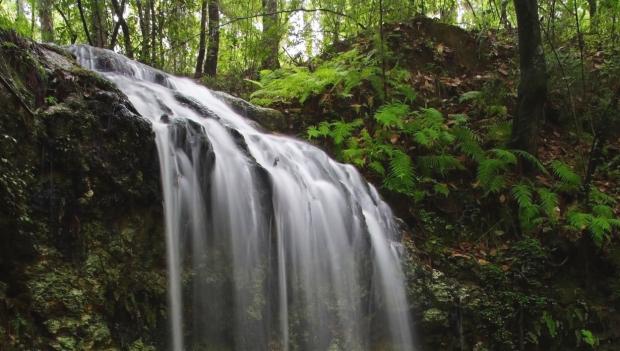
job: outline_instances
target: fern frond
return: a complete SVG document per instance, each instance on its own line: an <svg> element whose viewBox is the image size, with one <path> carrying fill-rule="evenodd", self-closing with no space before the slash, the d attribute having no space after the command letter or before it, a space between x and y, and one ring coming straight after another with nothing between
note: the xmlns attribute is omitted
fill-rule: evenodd
<svg viewBox="0 0 620 351"><path fill-rule="evenodd" d="M501 172L505 171L507 163L499 159L483 159L478 165L477 178L480 183L487 193L496 193L500 191L505 187L506 181L505 176Z"/></svg>
<svg viewBox="0 0 620 351"><path fill-rule="evenodd" d="M385 127L397 127L402 128L403 124L403 119L409 112L409 106L405 104L401 103L392 103L385 105L381 106L377 112L376 111L375 118L378 123Z"/></svg>
<svg viewBox="0 0 620 351"><path fill-rule="evenodd" d="M411 193L414 187L415 178L411 159L407 154L400 150L394 150L391 156L388 175L384 181L384 186L390 190L402 193L409 194Z"/></svg>
<svg viewBox="0 0 620 351"><path fill-rule="evenodd" d="M433 173L438 174L445 176L449 171L459 170L464 168L460 162L457 158L451 155L442 154L440 155L431 155L421 156L417 158L417 162L424 173L429 175Z"/></svg>
<svg viewBox="0 0 620 351"><path fill-rule="evenodd" d="M381 163L377 161L374 161L368 164L369 168L376 172L378 174L382 176L385 176L385 169L384 167Z"/></svg>
<svg viewBox="0 0 620 351"><path fill-rule="evenodd" d="M433 108L425 108L420 110L423 112L423 118L422 120L424 124L424 127L428 128L431 127L438 127L442 125L444 121L444 118L441 112Z"/></svg>
<svg viewBox="0 0 620 351"><path fill-rule="evenodd" d="M592 220L592 216L591 214L575 211L570 211L567 215L567 220L570 226L574 229L580 231L586 229L589 225Z"/></svg>
<svg viewBox="0 0 620 351"><path fill-rule="evenodd" d="M578 175L566 164L558 160L553 160L550 165L555 175L559 178L563 185L571 189L577 189L581 183L581 179L579 175Z"/></svg>
<svg viewBox="0 0 620 351"><path fill-rule="evenodd" d="M330 135L333 139L335 144L338 145L342 144L344 140L351 136L353 130L363 125L363 122L360 118L351 122L337 121L331 123L331 128Z"/></svg>
<svg viewBox="0 0 620 351"><path fill-rule="evenodd" d="M502 160L505 164L510 165L516 165L517 163L517 158L514 153L508 150L495 148L496 149L492 149L489 151L497 157L495 158Z"/></svg>
<svg viewBox="0 0 620 351"><path fill-rule="evenodd" d="M472 131L468 128L464 127L456 127L452 129L452 133L455 135L457 142L457 146L464 154L468 156L475 161L480 162L484 157L484 151L480 145L480 140L478 136Z"/></svg>
<svg viewBox="0 0 620 351"><path fill-rule="evenodd" d="M559 202L558 195L546 188L538 188L537 191L539 197L541 206L544 212L551 220L555 221L558 217L559 213L558 214Z"/></svg>
<svg viewBox="0 0 620 351"><path fill-rule="evenodd" d="M482 92L478 91L469 91L464 93L459 97L459 101L460 103L468 101L477 100L478 100L482 98Z"/></svg>
<svg viewBox="0 0 620 351"><path fill-rule="evenodd" d="M425 128L417 132L413 135L415 142L427 148L431 148L439 138L440 134L436 129L429 128Z"/></svg>
<svg viewBox="0 0 620 351"><path fill-rule="evenodd" d="M519 218L522 226L527 229L530 229L535 226L536 222L535 220L539 213L539 208L534 204L533 199L532 189L530 185L523 183L519 183L513 187L512 194L519 206Z"/></svg>
<svg viewBox="0 0 620 351"><path fill-rule="evenodd" d="M533 207L534 205L532 198L532 191L529 185L522 183L514 185L512 189L512 194L521 209L522 208Z"/></svg>
<svg viewBox="0 0 620 351"><path fill-rule="evenodd" d="M510 151L521 158L537 168L539 171L545 174L549 174L545 166L541 163L539 159L533 155L525 151L516 149L511 149Z"/></svg>
<svg viewBox="0 0 620 351"><path fill-rule="evenodd" d="M590 232L595 243L600 246L604 240L611 232L612 228L610 223L607 218L599 217L593 217L588 228Z"/></svg>

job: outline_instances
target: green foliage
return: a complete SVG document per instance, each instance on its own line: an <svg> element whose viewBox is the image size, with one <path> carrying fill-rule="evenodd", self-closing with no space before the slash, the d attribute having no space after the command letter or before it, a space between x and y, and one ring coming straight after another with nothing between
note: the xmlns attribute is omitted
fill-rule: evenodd
<svg viewBox="0 0 620 351"><path fill-rule="evenodd" d="M384 105L379 108L375 115L375 118L379 124L385 127L389 128L393 127L398 128L403 128L404 119L409 112L409 106L403 103L398 102Z"/></svg>
<svg viewBox="0 0 620 351"><path fill-rule="evenodd" d="M567 220L570 227L572 229L579 232L586 230L589 232L594 242L599 246L603 245L605 241L609 240L614 228L620 229L620 220L613 216L613 211L610 207L603 205L598 205L593 208L591 213L574 210L569 211L567 215Z"/></svg>
<svg viewBox="0 0 620 351"><path fill-rule="evenodd" d="M411 158L405 153L399 150L393 150L389 164L389 171L387 176L384 181L384 186L390 190L406 194L412 194L415 184L415 180Z"/></svg>
<svg viewBox="0 0 620 351"><path fill-rule="evenodd" d="M548 332L551 337L554 338L556 337L558 333L558 329L557 322L547 311L544 311L543 314L542 319L544 322Z"/></svg>
<svg viewBox="0 0 620 351"><path fill-rule="evenodd" d="M482 99L483 96L482 92L478 91L470 91L463 93L459 98L459 102L463 103L463 102L479 100Z"/></svg>
<svg viewBox="0 0 620 351"><path fill-rule="evenodd" d="M332 67L319 68L316 72L311 72L306 68L296 67L287 72L279 71L261 71L261 83L262 88L258 90L251 95L252 102L257 104L266 106L296 100L300 103L304 103L310 96L317 95L324 92L328 87L332 87L341 81L346 72L342 72Z"/></svg>
<svg viewBox="0 0 620 351"><path fill-rule="evenodd" d="M599 339L589 330L585 329L581 329L580 332L580 336L582 341L586 344L593 348L599 345Z"/></svg>
<svg viewBox="0 0 620 351"><path fill-rule="evenodd" d="M512 188L512 193L519 207L520 213L520 219L522 223L526 224L532 223L533 219L539 214L538 206L535 205L533 199L533 195L530 184L519 183Z"/></svg>
<svg viewBox="0 0 620 351"><path fill-rule="evenodd" d="M508 162L504 159L496 158L485 158L478 164L477 177L478 181L487 194L492 193L497 193L504 189L506 185L506 178L505 174L510 166L515 165Z"/></svg>
<svg viewBox="0 0 620 351"><path fill-rule="evenodd" d="M376 94L381 92L380 71L375 58L372 54L366 55L360 54L356 48L338 55L313 70L303 67L284 68L273 71L266 70L262 71L260 81L256 83L260 88L251 95L252 102L257 104L266 106L294 101L302 104L310 97L328 93L343 97L349 97L353 89L358 87L365 82L369 82L375 89ZM410 98L412 93L407 93Z"/></svg>
<svg viewBox="0 0 620 351"><path fill-rule="evenodd" d="M561 182L560 186L564 189L571 190L577 190L581 183L581 177L575 173L568 165L558 160L555 160L551 162L550 166L554 173L558 178Z"/></svg>

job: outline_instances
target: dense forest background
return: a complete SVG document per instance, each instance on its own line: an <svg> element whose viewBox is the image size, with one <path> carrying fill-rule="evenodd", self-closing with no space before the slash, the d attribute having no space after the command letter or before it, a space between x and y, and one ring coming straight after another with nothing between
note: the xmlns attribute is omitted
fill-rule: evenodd
<svg viewBox="0 0 620 351"><path fill-rule="evenodd" d="M0 28L24 38L61 45L84 44L107 48L164 71L196 79L211 88L224 91L273 110L257 119L270 130L295 135L321 146L338 160L354 164L376 186L409 228L404 238L411 255L406 272L410 282L410 296L423 343L431 350L616 350L620 348L620 240L620 103L620 0L232 0L172 1L144 0L0 1ZM29 312L18 290L7 289L16 278L7 253L0 263L0 316L7 316L5 326L0 321L0 344L20 349L33 334L56 340L57 349L84 349L84 345L114 345L145 350L157 337L118 338L124 332L110 328L105 335L95 333L92 320L80 320L64 328L44 322L50 310ZM6 232L34 232L28 223L29 205L21 174L2 156L0 183ZM22 93L17 83L2 74L2 85L35 114L57 105L61 98L47 90L39 100ZM67 305L74 302L60 290L30 289L28 299L57 299ZM15 45L3 31L1 69L14 65ZM2 124L1 155L12 155L16 146L6 124ZM128 321L146 298L108 315ZM151 312L140 333L157 331L157 312ZM42 269L29 275L34 283L52 277ZM66 272L57 272L51 285L63 286ZM80 296L81 305L106 305ZM157 292L145 291L144 296L161 296L161 281ZM131 295L131 288L122 285L122 294ZM118 254L130 256L124 247Z"/></svg>

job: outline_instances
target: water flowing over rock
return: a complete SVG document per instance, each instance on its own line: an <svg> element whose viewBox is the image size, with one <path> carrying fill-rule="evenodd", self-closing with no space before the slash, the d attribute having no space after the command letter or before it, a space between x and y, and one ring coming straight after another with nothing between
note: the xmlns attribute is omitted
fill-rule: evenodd
<svg viewBox="0 0 620 351"><path fill-rule="evenodd" d="M359 350L379 349L414 350L414 341L400 262L399 234L390 209L381 199L375 189L363 179L353 166L337 163L316 147L292 138L264 133L205 88L188 79L174 77L108 51L85 46L76 46L71 49L83 66L99 72L125 93L140 114L152 122L159 154L164 202L169 281L169 317L171 329L171 349L177 351L202 347L242 350Z"/></svg>

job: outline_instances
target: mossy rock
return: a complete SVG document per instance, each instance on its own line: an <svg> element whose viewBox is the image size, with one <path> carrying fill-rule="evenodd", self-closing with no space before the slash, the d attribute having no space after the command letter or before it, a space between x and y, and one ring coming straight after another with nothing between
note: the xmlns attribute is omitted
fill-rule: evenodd
<svg viewBox="0 0 620 351"><path fill-rule="evenodd" d="M5 321L0 332L0 344L10 350L35 349L84 350L123 349L146 350L163 347L166 324L166 277L159 169L154 136L150 123L139 115L126 97L113 84L94 73L81 68L70 53L59 47L34 43L7 31L0 31L0 73L9 83L0 86L0 191L0 239L3 243L0 253L0 320Z"/></svg>

